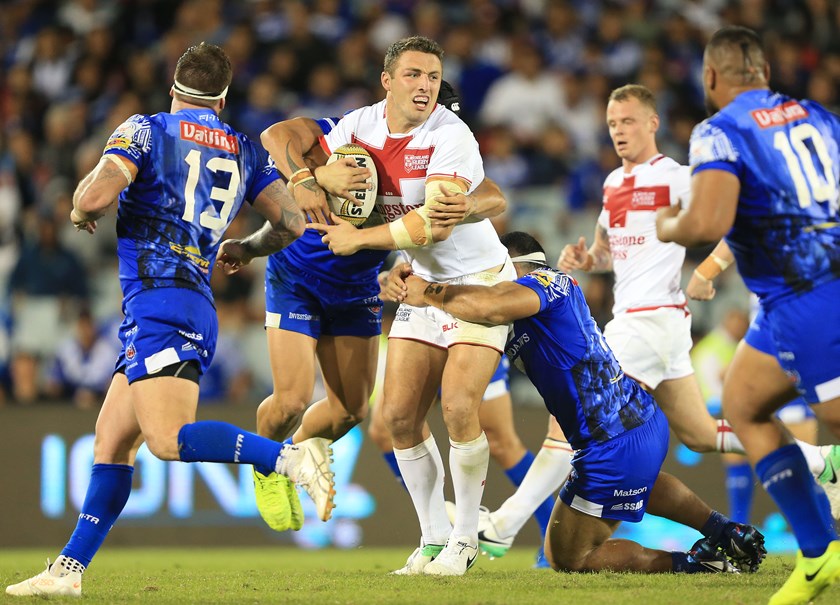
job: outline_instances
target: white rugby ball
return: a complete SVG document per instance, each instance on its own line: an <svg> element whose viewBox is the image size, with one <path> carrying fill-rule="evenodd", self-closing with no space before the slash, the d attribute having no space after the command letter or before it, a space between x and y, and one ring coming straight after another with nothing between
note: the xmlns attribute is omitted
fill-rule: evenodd
<svg viewBox="0 0 840 605"><path fill-rule="evenodd" d="M327 161L328 165L340 159L349 157L355 160L357 166L368 168L372 175L365 181L373 186L367 189L354 192L355 201L327 193L327 200L332 212L354 225L359 226L365 222L372 212L375 205L378 183L376 168L368 151L359 145L347 144L336 149Z"/></svg>

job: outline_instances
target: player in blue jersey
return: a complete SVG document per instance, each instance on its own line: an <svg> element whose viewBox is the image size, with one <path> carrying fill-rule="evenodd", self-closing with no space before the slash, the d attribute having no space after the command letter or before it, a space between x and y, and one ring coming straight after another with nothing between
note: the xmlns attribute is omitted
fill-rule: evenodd
<svg viewBox="0 0 840 605"><path fill-rule="evenodd" d="M778 355L764 354L748 342L739 344L722 390L724 411L742 442L759 478L790 523L800 548L795 569L784 585L769 599L772 605L807 603L840 578L840 545L825 493L812 478L804 456L772 414L799 393L814 407L817 416L836 426L840 408L840 316L835 309L840 295L840 219L838 215L838 177L840 173L840 119L816 103L775 93L768 89L769 69L758 36L744 27L726 27L713 34L705 50L703 75L707 106L714 115L694 128L691 140L690 163L693 169L691 206L677 213L666 209L657 219L658 238L690 246L715 242L725 236L746 286L759 297Z"/></svg>
<svg viewBox="0 0 840 605"><path fill-rule="evenodd" d="M505 350L511 361L528 375L575 450L572 473L560 493L544 548L554 570L579 571L607 570L645 572L714 572L733 571L726 554L754 572L765 555L762 536L752 527L735 524L712 510L676 478L660 471L668 449L669 431L667 420L652 398L636 381L625 375L595 323L576 280L547 266L543 247L529 234L516 232L501 237L516 267L518 280L490 286L477 286L428 283L413 275L407 263L393 269L390 280L397 289L397 299L416 306L431 305L463 320L494 325L513 323ZM638 522L646 511L684 523L701 531L704 535L689 552L670 552L648 549L628 540L609 540L621 521Z"/></svg>
<svg viewBox="0 0 840 605"><path fill-rule="evenodd" d="M377 276L389 251L364 250L347 257L334 255L315 230L307 230L295 243L269 258L266 274L266 328L274 385L273 393L260 404L257 414L257 433L278 440L286 439L299 421L301 425L287 443L297 443L316 436L337 440L367 416L368 404L374 386L381 329L381 303ZM339 118L298 118L273 125L262 134L262 141L282 173L289 179L296 201L307 215L320 221L329 215L325 192L352 198L351 190L367 187L368 168L357 167L349 157L326 166L327 156L318 140L332 130ZM256 502L264 520L274 530L301 529L304 515L294 488L283 475L254 469ZM431 217L444 226L457 224L469 209L484 217L502 213L506 203L498 187L486 179L472 195L453 195L441 200L441 205ZM316 374L315 359L318 359L328 397L310 406ZM381 219L375 212L364 226L380 224Z"/></svg>
<svg viewBox="0 0 840 605"><path fill-rule="evenodd" d="M119 516L130 495L136 452L144 440L152 454L166 461L247 463L286 475L311 494L324 521L330 517L334 492L328 441L319 438L293 446L281 444L223 422L195 420L200 376L212 361L217 335L217 321L209 281L222 235L246 199L269 220L261 230L242 241L224 245L217 262L231 270L255 256L274 253L303 231L303 218L271 164L266 152L219 119L233 71L223 49L203 43L188 49L176 64L170 113L132 116L112 133L99 164L79 184L74 195L71 219L77 228L94 234L97 221L118 198L117 222L118 250L125 319L118 332L123 346L97 422L91 478L76 528L58 559L43 572L5 590L12 596L80 596L82 575Z"/></svg>

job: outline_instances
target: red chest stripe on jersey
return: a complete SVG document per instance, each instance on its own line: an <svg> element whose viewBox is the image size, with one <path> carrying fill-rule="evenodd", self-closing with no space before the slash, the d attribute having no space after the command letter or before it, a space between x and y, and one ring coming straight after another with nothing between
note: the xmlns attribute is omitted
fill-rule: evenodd
<svg viewBox="0 0 840 605"><path fill-rule="evenodd" d="M202 125L189 122L180 121L180 139L193 142L200 145L222 150L237 154L239 153L239 146L237 137L219 129L213 129Z"/></svg>
<svg viewBox="0 0 840 605"><path fill-rule="evenodd" d="M376 167L378 180L378 195L385 196L402 196L400 179L425 179L431 155L434 151L434 146L423 148L408 148L409 143L413 141L412 137L393 138L387 137L382 148L376 147L360 139L354 133L352 142L359 145L369 151Z"/></svg>
<svg viewBox="0 0 840 605"><path fill-rule="evenodd" d="M609 227L626 227L626 212L631 211L656 211L657 209L670 206L670 187L666 185L643 187L635 187L635 176L625 178L619 187L605 187L603 194L604 207L609 213Z"/></svg>

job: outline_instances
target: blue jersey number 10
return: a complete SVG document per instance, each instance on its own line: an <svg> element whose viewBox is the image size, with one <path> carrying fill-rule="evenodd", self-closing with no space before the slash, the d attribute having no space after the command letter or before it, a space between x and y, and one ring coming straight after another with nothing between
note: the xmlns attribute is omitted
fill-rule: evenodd
<svg viewBox="0 0 840 605"><path fill-rule="evenodd" d="M833 163L821 134L812 124L804 123L790 129L789 134L783 130L776 133L774 139L774 147L782 153L795 186L800 207L805 208L811 205L812 199L817 202L829 202L834 212L837 208L837 184L834 179ZM818 174L815 162L815 155L821 165L822 175ZM807 139L811 141L813 152L806 144Z"/></svg>

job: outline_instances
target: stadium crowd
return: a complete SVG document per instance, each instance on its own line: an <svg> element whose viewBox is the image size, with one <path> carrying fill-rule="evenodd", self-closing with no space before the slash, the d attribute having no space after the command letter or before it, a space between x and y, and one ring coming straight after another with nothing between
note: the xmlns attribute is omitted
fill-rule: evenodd
<svg viewBox="0 0 840 605"><path fill-rule="evenodd" d="M4 3L0 16L0 366L0 401L24 404L50 397L69 398L82 407L101 401L118 348L112 323L120 317L113 214L102 221L100 238L81 237L68 221L73 187L98 162L104 140L128 115L168 110L165 83L183 49L202 40L223 46L235 65L224 120L256 140L263 128L292 116L334 116L381 99L381 55L391 42L415 32L440 41L445 49L444 76L461 94L461 114L479 141L487 175L503 188L509 200L506 225L535 233L553 257L579 233L588 232L600 206L604 177L619 164L607 135L604 114L609 90L629 82L643 83L656 94L662 124L658 136L660 151L685 164L691 128L705 116L701 77L702 51L709 34L724 24L742 24L761 33L771 64L771 88L795 97L807 97L836 110L840 62L840 4L827 0L619 0L474 0L459 3L355 0L183 0L17 0ZM262 264L231 277L213 276L220 321L219 351L213 369L201 385L206 401L255 402L271 385L264 358ZM705 333L731 303L747 304L737 277L727 276L714 303L695 312L695 330ZM600 324L610 318L610 280L596 276L587 282L587 298ZM231 237L249 233L260 221L245 212L231 227ZM685 271L705 255L693 252Z"/></svg>

